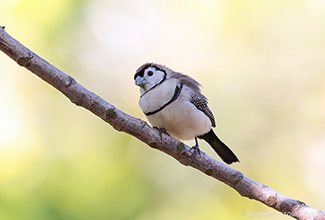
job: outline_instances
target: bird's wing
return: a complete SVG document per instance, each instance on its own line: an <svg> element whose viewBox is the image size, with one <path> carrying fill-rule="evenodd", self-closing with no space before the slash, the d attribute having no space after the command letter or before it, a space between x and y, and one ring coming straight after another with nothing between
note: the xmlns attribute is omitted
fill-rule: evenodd
<svg viewBox="0 0 325 220"><path fill-rule="evenodd" d="M185 85L191 89L192 89L193 93L193 95L191 97L190 102L194 104L194 106L205 114L210 120L213 127L215 127L216 126L214 117L212 111L209 109L207 99L201 92L200 89L200 85L197 81L192 78L188 76L177 72L173 72L173 77L178 79L180 83L180 84Z"/></svg>
<svg viewBox="0 0 325 220"><path fill-rule="evenodd" d="M197 109L201 110L210 120L213 127L215 127L216 126L214 117L212 111L209 109L208 104L207 98L201 93L200 92L196 92L191 96L191 100L189 101L195 105Z"/></svg>

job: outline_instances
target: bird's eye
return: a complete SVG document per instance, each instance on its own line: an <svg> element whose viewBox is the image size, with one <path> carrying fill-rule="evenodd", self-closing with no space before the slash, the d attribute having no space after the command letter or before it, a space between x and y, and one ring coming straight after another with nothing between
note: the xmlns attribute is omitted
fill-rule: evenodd
<svg viewBox="0 0 325 220"><path fill-rule="evenodd" d="M154 75L153 74L153 72L152 71L148 71L147 75L150 76Z"/></svg>

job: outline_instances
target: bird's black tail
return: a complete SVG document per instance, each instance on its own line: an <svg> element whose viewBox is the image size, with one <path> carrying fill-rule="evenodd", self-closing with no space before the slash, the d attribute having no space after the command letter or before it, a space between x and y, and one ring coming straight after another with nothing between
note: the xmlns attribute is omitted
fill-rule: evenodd
<svg viewBox="0 0 325 220"><path fill-rule="evenodd" d="M234 162L239 162L239 161L235 154L219 139L213 131L212 128L209 132L201 136L198 136L198 138L203 139L208 142L211 146L221 158L225 163L230 164Z"/></svg>

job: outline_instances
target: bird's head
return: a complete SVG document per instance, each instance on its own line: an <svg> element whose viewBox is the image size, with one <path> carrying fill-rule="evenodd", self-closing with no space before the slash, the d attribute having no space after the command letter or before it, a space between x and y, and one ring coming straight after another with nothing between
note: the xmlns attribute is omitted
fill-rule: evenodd
<svg viewBox="0 0 325 220"><path fill-rule="evenodd" d="M134 76L135 84L140 87L143 91L141 92L145 92L162 83L166 80L169 70L168 68L162 65L153 63L147 63L139 67Z"/></svg>

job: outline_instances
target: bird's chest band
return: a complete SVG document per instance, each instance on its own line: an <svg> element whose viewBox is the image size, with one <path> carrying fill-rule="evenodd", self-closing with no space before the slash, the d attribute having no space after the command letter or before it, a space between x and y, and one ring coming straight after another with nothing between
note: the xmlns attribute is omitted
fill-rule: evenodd
<svg viewBox="0 0 325 220"><path fill-rule="evenodd" d="M177 85L175 88L175 90L172 98L166 103L161 107L153 111L149 112L144 112L145 115L148 116L152 115L162 110L177 99L179 96L183 87L182 85Z"/></svg>

